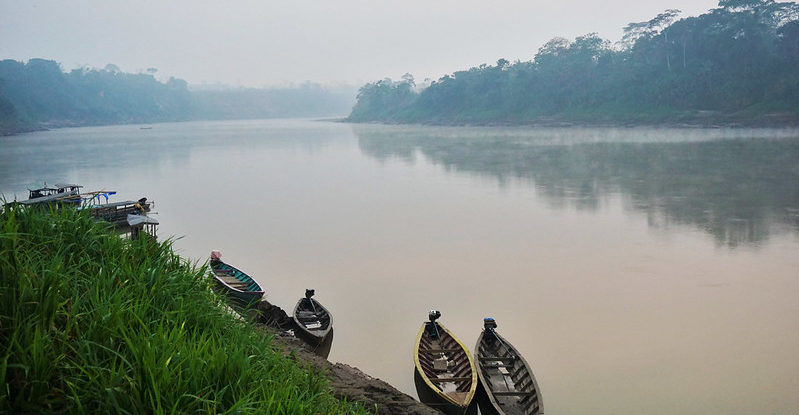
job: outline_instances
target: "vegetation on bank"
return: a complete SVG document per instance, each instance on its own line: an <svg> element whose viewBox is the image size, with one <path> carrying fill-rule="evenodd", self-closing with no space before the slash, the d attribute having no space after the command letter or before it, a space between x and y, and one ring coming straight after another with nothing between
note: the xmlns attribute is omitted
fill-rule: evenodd
<svg viewBox="0 0 799 415"><path fill-rule="evenodd" d="M224 301L210 290L204 267L188 263L173 252L170 243L141 238L136 241L120 238L106 226L70 209L50 213L0 207L0 377L4 382L0 394L0 413L164 413L171 412L309 414L326 413L366 413L363 408L336 400L330 393L326 377L303 369L271 348L269 336L224 310Z"/></svg>
<svg viewBox="0 0 799 415"><path fill-rule="evenodd" d="M555 38L543 45L532 60L512 62L500 58L495 66L483 65L445 76L418 92L410 74L397 82L387 79L363 85L348 120L358 122L438 123L449 124L492 124L583 122L591 123L614 122L640 123L655 122L725 122L757 124L799 123L799 5L793 2L776 2L772 0L720 0L719 7L699 16L677 19L680 10L667 10L647 22L630 23L624 30L624 39L614 45L592 33L571 40Z"/></svg>
<svg viewBox="0 0 799 415"><path fill-rule="evenodd" d="M13 60L0 60L0 135L27 131L49 127L197 120L270 118L281 117L339 116L348 112L354 103L355 88L340 87L330 88L308 83L295 87L263 89L250 89L210 88L190 90L184 80L174 78L162 83L155 78L156 68L150 68L147 72L134 74L123 72L112 63L102 69L80 68L65 73L56 61L41 59L30 59L27 63Z"/></svg>

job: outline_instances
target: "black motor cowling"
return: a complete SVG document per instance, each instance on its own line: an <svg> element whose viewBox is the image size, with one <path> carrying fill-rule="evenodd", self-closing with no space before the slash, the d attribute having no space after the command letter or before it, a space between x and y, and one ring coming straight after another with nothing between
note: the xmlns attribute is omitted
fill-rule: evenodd
<svg viewBox="0 0 799 415"><path fill-rule="evenodd" d="M486 317L485 319L484 317L484 325L485 329L493 330L493 329L497 328L497 324L495 320L494 319L490 317Z"/></svg>
<svg viewBox="0 0 799 415"><path fill-rule="evenodd" d="M429 321L432 322L436 322L434 321L441 317L441 315L440 311L436 310L430 310L429 315Z"/></svg>
<svg viewBox="0 0 799 415"><path fill-rule="evenodd" d="M434 321L441 317L441 313L437 310L430 310L428 316L430 321L425 323L425 330L427 334L431 339L435 339L439 338L438 324Z"/></svg>

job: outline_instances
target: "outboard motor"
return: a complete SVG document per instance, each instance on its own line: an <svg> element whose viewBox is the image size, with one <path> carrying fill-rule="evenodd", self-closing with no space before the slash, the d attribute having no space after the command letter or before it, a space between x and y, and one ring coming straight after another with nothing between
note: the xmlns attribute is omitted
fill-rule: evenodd
<svg viewBox="0 0 799 415"><path fill-rule="evenodd" d="M436 320L441 317L441 313L437 310L430 310L428 316L430 321L426 323L426 330L427 334L431 339L435 339L439 338L439 334L438 327Z"/></svg>
<svg viewBox="0 0 799 415"><path fill-rule="evenodd" d="M497 324L495 320L489 316L484 319L484 328L486 333L484 336L485 341L489 344L494 344L498 342L503 345L508 349L510 354L510 358L515 360L516 357L511 348L507 347L500 337L496 334L495 328L497 328Z"/></svg>
<svg viewBox="0 0 799 415"><path fill-rule="evenodd" d="M317 311L314 302L311 297L315 295L315 290L313 289L306 289L305 293L305 297L311 305L311 309L315 312Z"/></svg>
<svg viewBox="0 0 799 415"><path fill-rule="evenodd" d="M429 313L429 321L432 322L436 322L434 321L441 317L441 315L440 311L436 310L431 310Z"/></svg>
<svg viewBox="0 0 799 415"><path fill-rule="evenodd" d="M496 322L493 318L489 317L485 317L487 318L484 318L484 328L487 330L493 331L494 329L498 327Z"/></svg>

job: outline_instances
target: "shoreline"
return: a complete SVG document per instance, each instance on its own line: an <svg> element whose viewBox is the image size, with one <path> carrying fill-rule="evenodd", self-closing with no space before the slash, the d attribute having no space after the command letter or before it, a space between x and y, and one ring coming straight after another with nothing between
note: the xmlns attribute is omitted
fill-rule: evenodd
<svg viewBox="0 0 799 415"><path fill-rule="evenodd" d="M438 415L442 413L420 402L409 395L402 392L383 380L371 376L356 367L342 363L333 363L311 351L310 347L300 340L290 335L267 326L257 324L258 329L262 330L273 336L273 342L281 354L293 360L301 367L309 367L315 372L325 374L328 379L332 393L337 399L360 403L368 410L383 415L409 415L413 414L432 415Z"/></svg>
<svg viewBox="0 0 799 415"><path fill-rule="evenodd" d="M354 120L347 117L321 119L327 121L340 123L363 124L400 125L470 127L517 127L540 128L634 128L639 127L701 129L736 128L799 128L799 114L781 113L768 113L755 117L750 116L746 117L707 111L697 111L689 114L679 114L669 117L657 117L634 119L616 119L609 117L593 119L582 119L578 117L549 116L520 120L503 119L485 120L426 120L412 121L382 120ZM185 119L183 120L155 120L149 121L138 120L129 122L109 123L87 122L67 120L21 125L0 126L0 137L14 136L34 132L65 128L135 125L140 124L154 124L167 122L216 121L238 121L223 119ZM276 119L274 118L258 118L262 119Z"/></svg>
<svg viewBox="0 0 799 415"><path fill-rule="evenodd" d="M609 116L592 118L582 117L572 117L560 115L550 116L543 116L526 119L453 120L449 119L435 119L412 121L384 120L354 120L349 117L338 119L337 122L360 124L409 125L467 127L521 127L544 128L632 128L641 127L664 128L772 128L799 128L799 114L784 112L764 113L756 116L750 115L744 116L733 113L722 113L714 111L692 111L657 117L656 116L633 118L618 118Z"/></svg>
<svg viewBox="0 0 799 415"><path fill-rule="evenodd" d="M384 415L409 415L413 414L434 415L441 413L397 389L387 382L369 375L356 367L343 363L334 363L314 352L313 348L299 338L286 330L293 325L290 318L283 309L263 299L256 307L247 311L232 306L231 310L250 322L256 330L260 330L270 335L274 346L280 354L292 360L299 366L324 375L328 380L331 391L336 399L360 403L368 410Z"/></svg>

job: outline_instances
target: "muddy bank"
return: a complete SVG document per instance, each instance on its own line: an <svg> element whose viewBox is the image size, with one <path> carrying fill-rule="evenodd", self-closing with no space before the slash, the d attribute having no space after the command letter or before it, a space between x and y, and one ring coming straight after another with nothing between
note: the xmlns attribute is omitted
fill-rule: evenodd
<svg viewBox="0 0 799 415"><path fill-rule="evenodd" d="M368 120L358 120L347 117L334 121L349 123L400 125L417 125L467 127L516 127L539 128L633 128L640 127L663 128L792 128L799 127L799 115L795 112L747 113L743 112L727 113L716 111L702 111L698 110L677 112L664 115L650 114L630 114L610 116L584 116L564 114L526 118L456 119L438 118L406 120L405 121L372 119Z"/></svg>
<svg viewBox="0 0 799 415"><path fill-rule="evenodd" d="M283 332L277 333L272 329L263 327L275 335L275 343L284 355L291 356L302 366L308 365L315 371L325 373L329 379L333 394L339 399L345 399L352 402L360 402L368 409L382 415L428 414L433 415L440 415L441 413L417 401L408 395L403 393L384 381L370 376L355 367L340 363L333 363L315 354L301 341Z"/></svg>
<svg viewBox="0 0 799 415"><path fill-rule="evenodd" d="M270 333L274 336L274 343L281 353L297 361L300 366L309 367L316 372L325 373L329 379L333 394L339 399L361 403L369 410L381 415L401 415L418 414L441 415L441 413L417 401L410 396L398 390L382 380L372 377L355 367L340 363L331 363L326 359L314 353L308 345L290 334L286 330L291 327L291 320L283 310L262 300L255 312L249 317L254 317L259 328Z"/></svg>

